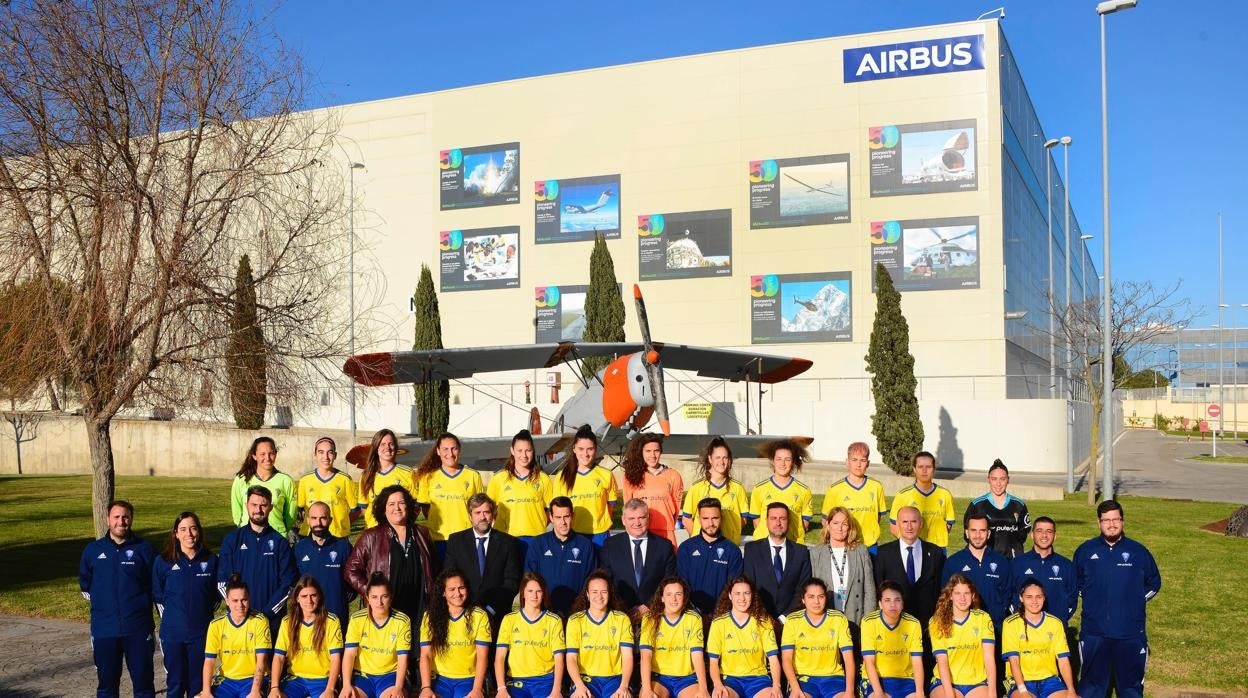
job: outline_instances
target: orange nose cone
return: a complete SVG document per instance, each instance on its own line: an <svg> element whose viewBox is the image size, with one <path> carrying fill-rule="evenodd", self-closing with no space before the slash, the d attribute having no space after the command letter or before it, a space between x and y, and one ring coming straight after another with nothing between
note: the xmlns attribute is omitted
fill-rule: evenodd
<svg viewBox="0 0 1248 698"><path fill-rule="evenodd" d="M659 362L659 353L655 350L652 349L646 353L645 360L648 364L655 365Z"/></svg>
<svg viewBox="0 0 1248 698"><path fill-rule="evenodd" d="M667 420L659 420L659 425L661 430L665 436L671 436L670 422Z"/></svg>
<svg viewBox="0 0 1248 698"><path fill-rule="evenodd" d="M634 284L633 292L635 299L641 299L642 295L640 288L638 284Z"/></svg>

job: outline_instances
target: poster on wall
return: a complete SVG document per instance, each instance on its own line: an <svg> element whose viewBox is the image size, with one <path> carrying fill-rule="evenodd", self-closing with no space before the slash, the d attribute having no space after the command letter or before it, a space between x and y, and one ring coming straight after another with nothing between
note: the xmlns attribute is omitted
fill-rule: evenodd
<svg viewBox="0 0 1248 698"><path fill-rule="evenodd" d="M872 269L878 262L888 270L898 291L917 291L979 288L980 281L978 253L978 216L872 222L870 228L871 257Z"/></svg>
<svg viewBox="0 0 1248 698"><path fill-rule="evenodd" d="M639 215L637 219L639 277L643 280L686 278L731 275L731 208L702 211Z"/></svg>
<svg viewBox="0 0 1248 698"><path fill-rule="evenodd" d="M750 161L749 166L750 200L750 229L800 226L850 222L849 157L848 153L791 158Z"/></svg>
<svg viewBox="0 0 1248 698"><path fill-rule="evenodd" d="M870 196L875 197L977 190L976 120L961 120L871 127L868 132L870 167Z"/></svg>
<svg viewBox="0 0 1248 698"><path fill-rule="evenodd" d="M585 302L589 285L535 286L535 343L555 343L563 341L582 342L585 329ZM622 285L617 285L618 289L622 292Z"/></svg>
<svg viewBox="0 0 1248 698"><path fill-rule="evenodd" d="M852 341L851 276L849 272L823 272L823 273L755 275L751 277L751 334L753 343L830 342Z"/></svg>
<svg viewBox="0 0 1248 698"><path fill-rule="evenodd" d="M620 174L557 180L543 180L535 182L535 243L540 244L593 240L596 232L608 239L620 238Z"/></svg>
<svg viewBox="0 0 1248 698"><path fill-rule="evenodd" d="M439 156L440 211L519 203L520 176L519 142L441 150Z"/></svg>
<svg viewBox="0 0 1248 698"><path fill-rule="evenodd" d="M439 235L439 259L441 291L463 291L518 287L520 263L519 256L519 225L476 229L441 231Z"/></svg>

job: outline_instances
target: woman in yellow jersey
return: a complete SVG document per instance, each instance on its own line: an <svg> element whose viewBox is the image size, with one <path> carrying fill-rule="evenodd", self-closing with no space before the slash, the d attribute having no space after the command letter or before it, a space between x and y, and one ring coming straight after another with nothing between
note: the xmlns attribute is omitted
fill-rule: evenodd
<svg viewBox="0 0 1248 698"><path fill-rule="evenodd" d="M701 452L698 465L699 479L686 490L681 513L684 526L690 533L690 537L697 536L701 530L697 508L699 502L708 497L720 500L722 515L720 533L734 543L740 545L744 514L749 508L749 501L744 485L731 477L733 455L726 440L716 435Z"/></svg>
<svg viewBox="0 0 1248 698"><path fill-rule="evenodd" d="M412 636L410 620L407 615L391 609L391 590L385 574L374 572L370 578L366 591L366 608L352 614L346 639L342 671L343 687L339 698L404 698Z"/></svg>
<svg viewBox="0 0 1248 698"><path fill-rule="evenodd" d="M704 650L703 618L689 607L690 591L688 583L680 577L667 577L660 583L641 622L639 649L641 657L641 679L640 698L707 698L709 694L703 655Z"/></svg>
<svg viewBox="0 0 1248 698"><path fill-rule="evenodd" d="M760 521L765 521L767 505L774 501L784 503L790 510L790 523L787 534L788 539L798 542L803 540L813 514L813 496L811 490L803 483L795 479L794 475L810 457L805 447L791 439L780 439L764 444L759 453L770 461L774 475L754 486L750 496L750 506L746 516L755 521L756 530L765 528Z"/></svg>
<svg viewBox="0 0 1248 698"><path fill-rule="evenodd" d="M278 451L275 441L267 435L255 438L231 485L231 504L232 520L235 526L245 526L249 520L246 509L247 490L253 486L262 486L271 493L271 507L268 524L283 537L288 536L295 526L297 519L296 489L294 480L287 474L276 469L275 464Z"/></svg>
<svg viewBox="0 0 1248 698"><path fill-rule="evenodd" d="M495 674L498 687L497 698L561 698L564 672L565 635L562 619L548 610L547 587L541 576L534 572L524 572L520 582L520 609L510 613L502 619L496 645Z"/></svg>
<svg viewBox="0 0 1248 698"><path fill-rule="evenodd" d="M464 503L473 495L484 492L481 477L476 471L465 467L459 463L460 441L453 433L442 433L437 438L434 446L424 457L414 473L416 485L416 502L426 517L426 525L430 531L439 560L445 558L446 539L452 534L469 528L472 524Z"/></svg>
<svg viewBox="0 0 1248 698"><path fill-rule="evenodd" d="M417 495L415 482L410 468L396 463L396 459L399 454L398 443L395 433L388 429L381 429L373 435L368 453L359 482L358 491L357 510L364 512L366 529L380 524L373 515L373 505L376 495L387 487L396 484L403 486L415 500Z"/></svg>
<svg viewBox="0 0 1248 698"><path fill-rule="evenodd" d="M677 546L676 531L683 494L684 484L680 472L661 463L663 440L663 434L643 433L631 439L622 460L623 478L623 500L627 502L635 498L643 500L648 504L650 512L648 528L650 532L669 540L673 547Z"/></svg>
<svg viewBox="0 0 1248 698"><path fill-rule="evenodd" d="M325 608L323 591L315 578L305 575L297 581L290 594L286 614L281 623L276 640L271 676L275 679L270 692L271 698L334 698L337 694L336 687L339 680L344 643L339 619Z"/></svg>
<svg viewBox="0 0 1248 698"><path fill-rule="evenodd" d="M728 581L717 603L715 617L710 626L706 650L709 661L712 698L781 698L781 671L774 626L764 607L753 582L744 576L737 576Z"/></svg>
<svg viewBox="0 0 1248 698"><path fill-rule="evenodd" d="M855 692L846 689L855 686L856 666L853 653L853 643L848 620L844 614L828 607L828 587L820 578L812 578L803 584L801 600L804 609L788 615L784 624L780 648L782 667L790 688L790 695L799 698L852 698Z"/></svg>
<svg viewBox="0 0 1248 698"><path fill-rule="evenodd" d="M434 695L438 698L483 698L485 677L492 638L488 615L482 609L467 605L470 593L466 576L458 570L452 569L443 572L435 582L433 595L421 621L419 635L420 654L421 696Z"/></svg>
<svg viewBox="0 0 1248 698"><path fill-rule="evenodd" d="M954 573L949 578L937 601L935 612L929 623L929 635L936 664L931 691L933 698L996 698L998 685L995 656L995 631L991 616L981 608L981 600L972 581L962 573Z"/></svg>
<svg viewBox="0 0 1248 698"><path fill-rule="evenodd" d="M1043 586L1037 579L1028 577L1020 586L1020 599L1023 610L1004 620L1001 633L1002 657L1007 663L1007 695L1013 698L1078 698L1073 678L1064 624L1057 618L1043 611L1046 598Z"/></svg>
<svg viewBox="0 0 1248 698"><path fill-rule="evenodd" d="M568 619L566 629L566 659L567 671L573 687L570 698L628 698L628 688L634 665L634 642L631 623L627 615L619 610L612 583L607 573L600 569L591 573L573 606L573 613Z"/></svg>
<svg viewBox="0 0 1248 698"><path fill-rule="evenodd" d="M876 591L879 610L865 616L861 625L861 650L864 667L862 685L864 697L875 696L882 698L924 698L922 628L918 620L904 612L904 591L899 584L891 580L883 580Z"/></svg>
<svg viewBox="0 0 1248 698"><path fill-rule="evenodd" d="M554 483L554 496L567 496L572 500L574 507L573 530L591 537L596 550L600 552L610 530L612 509L619 496L619 490L614 477L607 469L596 466L598 438L588 425L582 425L576 433L572 446L565 456L562 471Z"/></svg>
<svg viewBox="0 0 1248 698"><path fill-rule="evenodd" d="M238 573L231 575L226 585L227 613L213 620L208 627L202 673L202 696L222 698L258 698L262 696L271 643L269 624L265 616L250 609L248 588ZM212 687L212 679L219 662L222 679L218 685Z"/></svg>
<svg viewBox="0 0 1248 698"><path fill-rule="evenodd" d="M358 500L358 490L348 475L333 466L337 455L335 440L327 436L322 436L314 444L314 471L301 477L297 484L297 505L302 522L300 531L305 537L310 533L306 510L314 503L321 502L329 506L331 518L329 533L338 538L346 538L350 535L351 523L362 513L356 507Z"/></svg>
<svg viewBox="0 0 1248 698"><path fill-rule="evenodd" d="M522 545L521 559L525 554L532 539L545 532L548 523L547 508L553 496L553 485L550 477L534 464L534 443L529 430L522 430L513 437L510 447L510 454L502 469L491 477L486 488L486 494L496 503L497 513L494 527L516 537Z"/></svg>

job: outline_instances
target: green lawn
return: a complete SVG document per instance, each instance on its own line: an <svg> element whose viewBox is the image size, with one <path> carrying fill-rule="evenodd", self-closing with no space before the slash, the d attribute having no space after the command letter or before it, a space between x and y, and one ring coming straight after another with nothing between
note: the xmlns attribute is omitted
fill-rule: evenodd
<svg viewBox="0 0 1248 698"><path fill-rule="evenodd" d="M1153 650L1148 673L1150 686L1189 687L1242 692L1248 689L1248 663L1241 661L1241 651L1222 634L1248 627L1248 606L1237 601L1248 584L1248 542L1202 531L1199 527L1228 517L1234 505L1124 497L1128 534L1150 546L1163 573L1163 590L1149 606L1149 634ZM6 574L0 576L0 613L85 620L89 609L76 590L76 566L83 546L91 536L89 478L85 476L29 477L0 477L0 550ZM116 494L136 504L136 532L161 546L176 514L187 508L195 509L204 521L209 542L218 543L229 528L228 481L184 478L119 477ZM1069 556L1080 541L1096 534L1094 511L1084 503L1084 495L1074 495L1061 502L1034 502L1031 515L1049 515L1059 523L1057 548ZM960 512L967 501L956 503Z"/></svg>

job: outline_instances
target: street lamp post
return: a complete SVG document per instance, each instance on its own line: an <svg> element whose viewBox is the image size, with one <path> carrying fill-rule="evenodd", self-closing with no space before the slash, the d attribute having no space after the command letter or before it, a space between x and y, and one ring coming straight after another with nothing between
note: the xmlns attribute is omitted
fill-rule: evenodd
<svg viewBox="0 0 1248 698"><path fill-rule="evenodd" d="M1049 318L1049 330L1050 398L1056 398L1056 337L1054 313L1052 309L1056 304L1054 281L1054 259L1052 234L1051 165L1050 149L1060 142L1056 139L1048 139L1043 143L1046 174L1046 222L1047 228L1046 245L1048 252L1048 291L1050 307Z"/></svg>
<svg viewBox="0 0 1248 698"><path fill-rule="evenodd" d="M1109 14L1135 7L1138 0L1105 0L1097 4L1096 9L1100 19L1102 142L1102 184L1104 277L1102 307L1102 396L1106 442L1104 454L1102 497L1108 500L1114 496L1113 471L1114 412L1112 402L1113 382L1111 320L1112 306L1111 278L1110 197L1106 41L1105 17Z"/></svg>
<svg viewBox="0 0 1248 698"><path fill-rule="evenodd" d="M1232 313L1233 339L1233 403L1234 407L1233 422L1233 430L1235 433L1235 438L1238 439L1238 420L1237 409L1240 398L1238 388L1238 330ZM1240 308L1248 308L1248 304L1240 304Z"/></svg>
<svg viewBox="0 0 1248 698"><path fill-rule="evenodd" d="M354 181L355 171L365 169L365 164L353 161L349 165L349 316L349 352L353 357L355 353L355 302L354 249L355 245L354 222ZM356 442L357 431L356 410L356 389L354 380L350 380L350 412L349 416L352 445Z"/></svg>
<svg viewBox="0 0 1248 698"><path fill-rule="evenodd" d="M1062 136L1059 140L1063 147L1064 160L1062 181L1064 194L1064 282L1064 311L1069 319L1071 308L1071 252L1070 243L1069 148L1073 141L1070 136ZM1075 421L1074 416L1073 389L1070 372L1073 361L1073 349L1070 336L1066 332L1065 380L1067 403L1067 429L1068 449L1067 458L1068 464L1067 471L1070 475L1066 492L1073 492L1074 432Z"/></svg>

